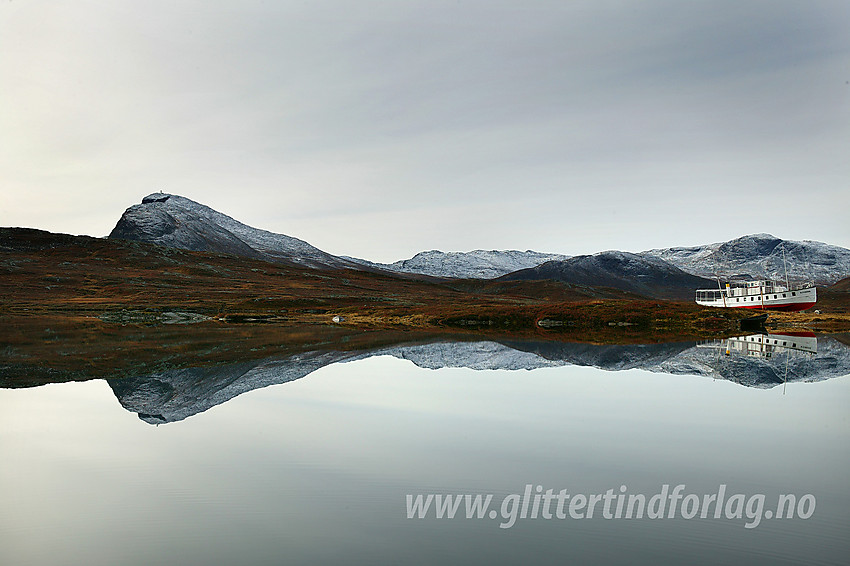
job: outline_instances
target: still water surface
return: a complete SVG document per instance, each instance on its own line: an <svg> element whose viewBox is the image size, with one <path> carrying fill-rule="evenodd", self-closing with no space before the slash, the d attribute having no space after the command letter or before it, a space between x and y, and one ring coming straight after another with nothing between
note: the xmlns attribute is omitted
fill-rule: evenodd
<svg viewBox="0 0 850 566"><path fill-rule="evenodd" d="M663 368L605 371L596 367L537 363L535 369L424 368L400 356L377 355L318 365L303 378L222 397L168 421L166 411L138 416L131 405L178 407L187 389L161 391L165 378L139 384L132 392L102 380L0 390L0 495L0 564L62 565L239 564L562 564L566 561L587 564L842 564L850 557L850 482L846 481L850 457L850 376L831 375L819 381L741 385L744 381L664 372ZM722 483L730 494L765 494L765 509L774 509L779 494L814 495L817 505L809 519L764 519L754 528L746 528L747 518L604 519L600 506L592 519L518 519L507 529L501 516L467 519L462 506L456 518L407 518L407 494L493 494L493 510L510 494L522 495L527 485L576 494L603 494L609 489L653 496L665 485L685 484L683 494L715 494ZM442 345L445 354L493 346ZM267 371L285 371L267 361Z"/></svg>

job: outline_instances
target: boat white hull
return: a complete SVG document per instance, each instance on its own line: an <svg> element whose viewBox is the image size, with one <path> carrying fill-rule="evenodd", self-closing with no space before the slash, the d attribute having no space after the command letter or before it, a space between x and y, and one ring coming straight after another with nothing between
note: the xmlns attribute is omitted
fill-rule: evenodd
<svg viewBox="0 0 850 566"><path fill-rule="evenodd" d="M703 306L725 308L736 308L766 310L795 311L801 311L810 308L816 304L817 299L815 287L800 289L739 296L731 296L708 299L697 299L696 303Z"/></svg>

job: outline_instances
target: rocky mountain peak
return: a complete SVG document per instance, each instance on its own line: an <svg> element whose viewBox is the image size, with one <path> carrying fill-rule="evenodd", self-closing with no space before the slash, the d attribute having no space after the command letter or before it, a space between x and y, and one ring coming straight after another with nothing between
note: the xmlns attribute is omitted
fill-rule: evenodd
<svg viewBox="0 0 850 566"><path fill-rule="evenodd" d="M314 267L346 268L359 266L351 261L331 255L297 238L251 227L211 208L182 196L158 192L144 197L141 204L134 205L126 210L110 234L109 238L152 242L165 246L198 251L209 251Z"/></svg>

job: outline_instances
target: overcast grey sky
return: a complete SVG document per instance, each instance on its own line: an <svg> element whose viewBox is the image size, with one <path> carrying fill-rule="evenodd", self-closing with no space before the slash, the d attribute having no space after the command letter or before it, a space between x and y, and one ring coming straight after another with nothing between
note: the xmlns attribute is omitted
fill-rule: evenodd
<svg viewBox="0 0 850 566"><path fill-rule="evenodd" d="M329 252L391 262L424 250L525 249L572 254L708 243L757 232L850 245L850 1L714 1L316 1L13 1L0 4L0 224L100 236L108 234L125 208L160 189L197 200L254 226L299 237Z"/></svg>

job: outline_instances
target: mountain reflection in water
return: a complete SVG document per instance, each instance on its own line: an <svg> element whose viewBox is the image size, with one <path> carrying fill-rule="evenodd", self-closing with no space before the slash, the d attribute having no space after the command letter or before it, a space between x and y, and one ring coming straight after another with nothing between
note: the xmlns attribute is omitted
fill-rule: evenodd
<svg viewBox="0 0 850 566"><path fill-rule="evenodd" d="M590 366L609 371L636 369L659 373L703 376L727 380L749 387L768 388L787 382L812 382L850 374L850 347L832 336L796 335L753 335L714 341L637 345L599 345L579 343L523 341L519 340L455 342L451 341L400 344L361 351L316 350L253 361L202 367L192 367L140 376L107 380L122 406L148 423L157 424L179 421L227 401L245 392L302 378L325 366L380 356L391 356L410 361L421 368L436 369L448 367L481 370L527 370L568 365Z"/></svg>

